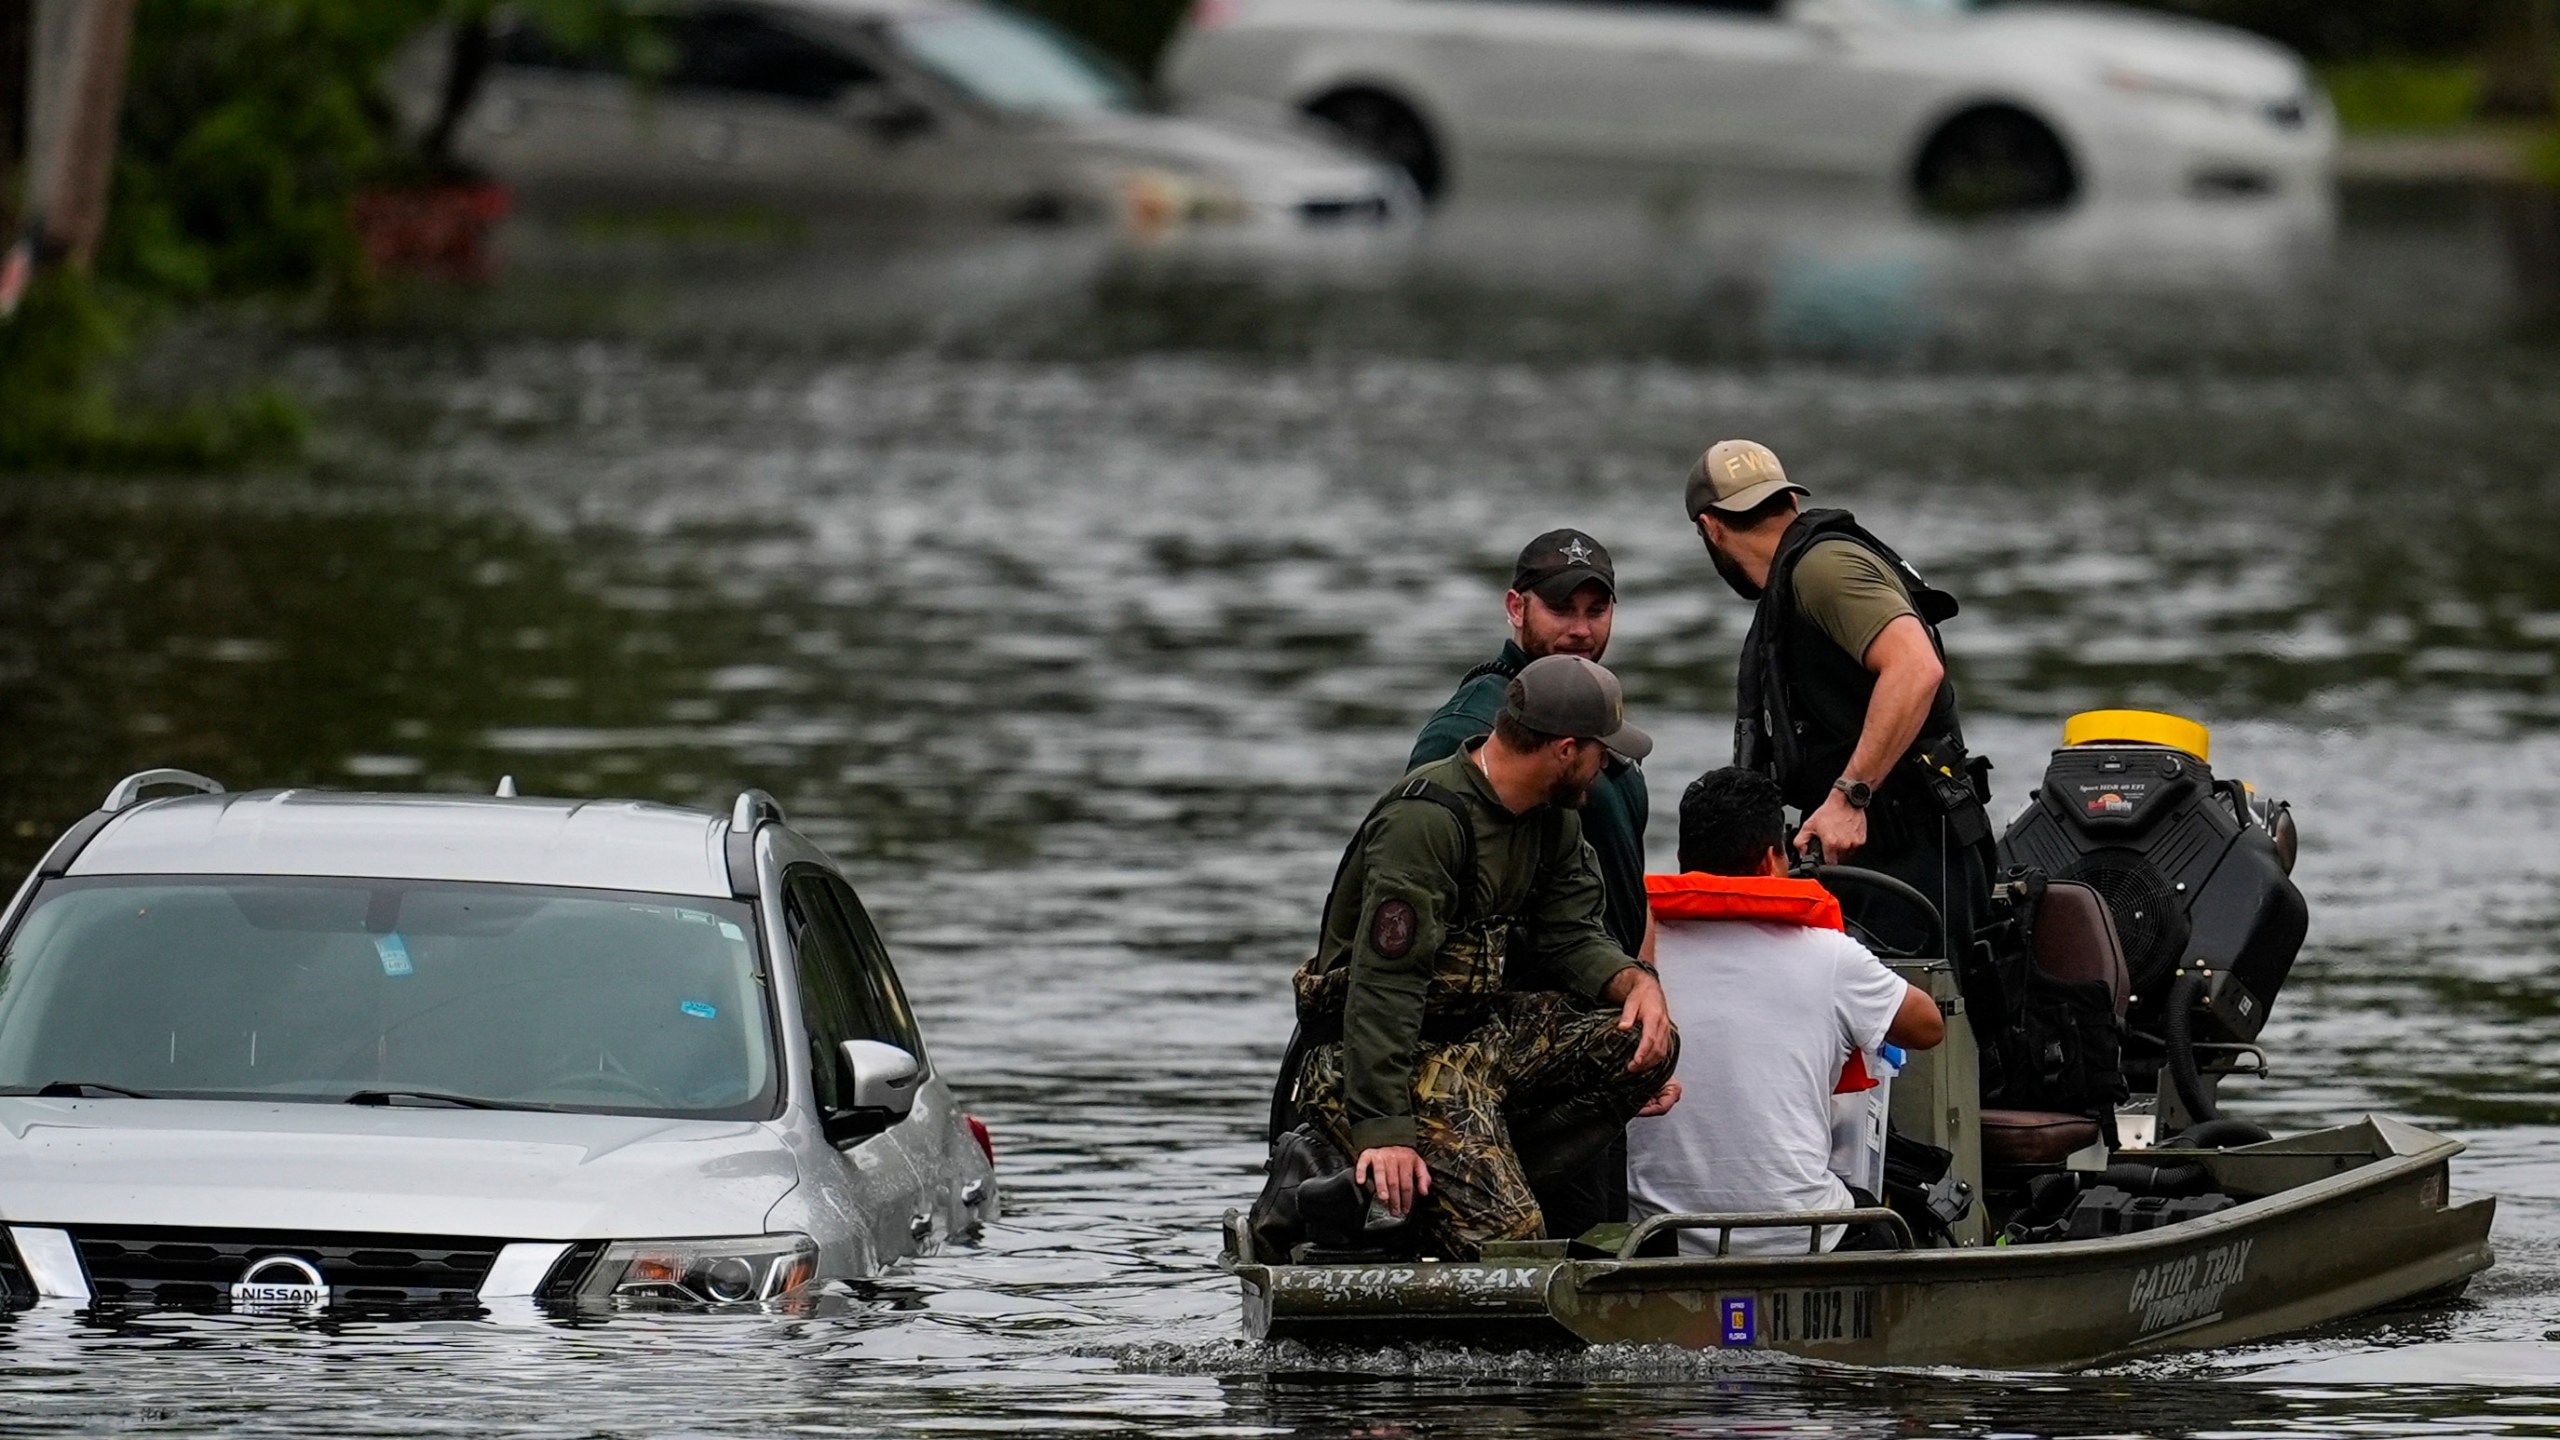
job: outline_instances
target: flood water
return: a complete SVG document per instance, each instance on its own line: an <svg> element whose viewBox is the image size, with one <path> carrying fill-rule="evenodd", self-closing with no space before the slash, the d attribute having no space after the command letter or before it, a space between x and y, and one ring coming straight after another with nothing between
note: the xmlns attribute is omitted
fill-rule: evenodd
<svg viewBox="0 0 2560 1440"><path fill-rule="evenodd" d="M12 877L128 770L182 764L243 788L296 784L653 797L716 807L755 784L844 862L886 927L942 1065L995 1134L1010 1215L981 1244L914 1264L845 1316L336 1326L247 1318L0 1326L0 1412L13 1432L1376 1435L2560 1433L2560 846L2560 352L2527 309L2486 196L2424 190L2349 194L2336 224L2241 214L1964 232L1888 223L1691 224L1646 199L1613 231L1487 219L1416 247L1271 257L1007 234L879 259L801 245L554 254L531 236L507 287L354 337L222 333L173 339L167 375L274 373L313 399L328 428L311 464L239 478L39 477L0 490L0 858ZM2237 1112L2283 1127L2391 1113L2468 1139L2456 1187L2499 1195L2498 1262L2457 1305L2069 1379L1876 1374L1645 1350L1534 1359L1453 1351L1325 1353L1244 1344L1212 1228L1257 1186L1259 1110L1288 1024L1284 988L1342 841L1450 685L1499 645L1509 558L1529 535L1570 522L1615 549L1625 602L1609 658L1654 735L1658 869L1678 786L1723 758L1743 608L1714 580L1676 506L1688 460L1731 433L1771 442L1823 502L1849 505L1966 602L1947 639L2004 817L2022 803L2067 712L2116 703L2178 710L2216 726L2215 764L2295 803L2314 929L2268 1034L2275 1076L2228 1092Z"/></svg>

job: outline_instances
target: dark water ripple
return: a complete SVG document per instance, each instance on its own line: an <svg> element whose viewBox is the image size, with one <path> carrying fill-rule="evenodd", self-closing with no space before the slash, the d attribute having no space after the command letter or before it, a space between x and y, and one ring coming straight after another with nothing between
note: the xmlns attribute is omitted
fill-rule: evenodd
<svg viewBox="0 0 2560 1440"><path fill-rule="evenodd" d="M315 1329L258 1319L151 1320L108 1331L31 1317L0 1328L0 1416L26 1433L1599 1434L2504 1434L2560 1431L2560 1350L2546 1340L2560 1283L2560 859L2546 835L2560 792L2560 366L2491 314L2497 258L2477 220L2351 214L2334 262L2171 292L2041 290L2006 309L1966 309L1881 359L1769 340L1725 348L1718 288L1659 330L1620 292L1615 346L1549 344L1563 300L1472 297L1444 331L1432 286L1269 293L1142 265L1012 323L935 344L465 331L282 346L264 355L341 416L332 452L309 473L208 483L61 479L0 494L0 856L14 872L124 771L175 762L250 784L480 787L512 772L529 794L635 793L719 806L742 784L767 786L852 870L889 930L939 1053L995 1130L1012 1214L977 1247L921 1262L838 1315ZM1852 505L1967 599L1950 639L2004 809L2020 802L2065 712L2103 702L2188 710L2216 723L2218 763L2297 803L2316 927L2268 1036L2279 1067L2241 1106L2285 1125L2390 1111L2470 1138L2461 1184L2501 1195L2500 1263L2460 1306L2071 1380L1843 1373L1795 1363L1617 1350L1550 1358L1247 1347L1210 1261L1215 1217L1254 1188L1256 1116L1285 1025L1284 983L1343 835L1458 672L1494 647L1509 555L1529 533L1574 522L1615 548L1628 602L1611 658L1661 745L1658 792L1719 759L1743 610L1707 574L1673 498L1698 445L1731 432L1769 440L1824 500Z"/></svg>

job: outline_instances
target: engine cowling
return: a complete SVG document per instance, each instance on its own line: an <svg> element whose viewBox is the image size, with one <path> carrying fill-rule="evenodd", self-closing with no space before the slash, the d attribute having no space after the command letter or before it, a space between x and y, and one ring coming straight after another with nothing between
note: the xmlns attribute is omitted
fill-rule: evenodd
<svg viewBox="0 0 2560 1440"><path fill-rule="evenodd" d="M2073 717L2033 799L2001 838L2001 861L2088 884L2103 898L2117 927L2132 985L2128 1069L2158 1054L2172 982L2182 972L2211 972L2194 1019L2200 1038L2247 1042L2259 1033L2301 947L2307 927L2307 903L2290 878L2297 840L2289 805L2257 797L2245 783L2217 778L2209 765L2210 736L2205 727L2177 717L2136 711L2101 711Z"/></svg>

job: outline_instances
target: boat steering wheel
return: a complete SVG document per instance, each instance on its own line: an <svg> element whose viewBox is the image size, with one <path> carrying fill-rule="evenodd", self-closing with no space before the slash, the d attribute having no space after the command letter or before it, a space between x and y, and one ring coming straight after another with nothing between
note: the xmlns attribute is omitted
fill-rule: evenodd
<svg viewBox="0 0 2560 1440"><path fill-rule="evenodd" d="M1799 874L1820 884L1840 901L1846 930L1883 960L1948 959L1943 920L1937 908L1919 890L1888 874L1850 866L1817 863L1799 869Z"/></svg>

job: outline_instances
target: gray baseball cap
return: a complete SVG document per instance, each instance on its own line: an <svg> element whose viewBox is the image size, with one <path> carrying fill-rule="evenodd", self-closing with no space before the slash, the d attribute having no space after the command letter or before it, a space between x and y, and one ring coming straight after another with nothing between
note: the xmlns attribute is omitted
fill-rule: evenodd
<svg viewBox="0 0 2560 1440"><path fill-rule="evenodd" d="M1649 736L1624 720L1623 690L1617 678L1603 666L1580 656L1552 655L1530 662L1510 684L1503 713L1528 728L1548 735L1596 740L1630 760L1641 761L1649 755L1655 742Z"/></svg>

